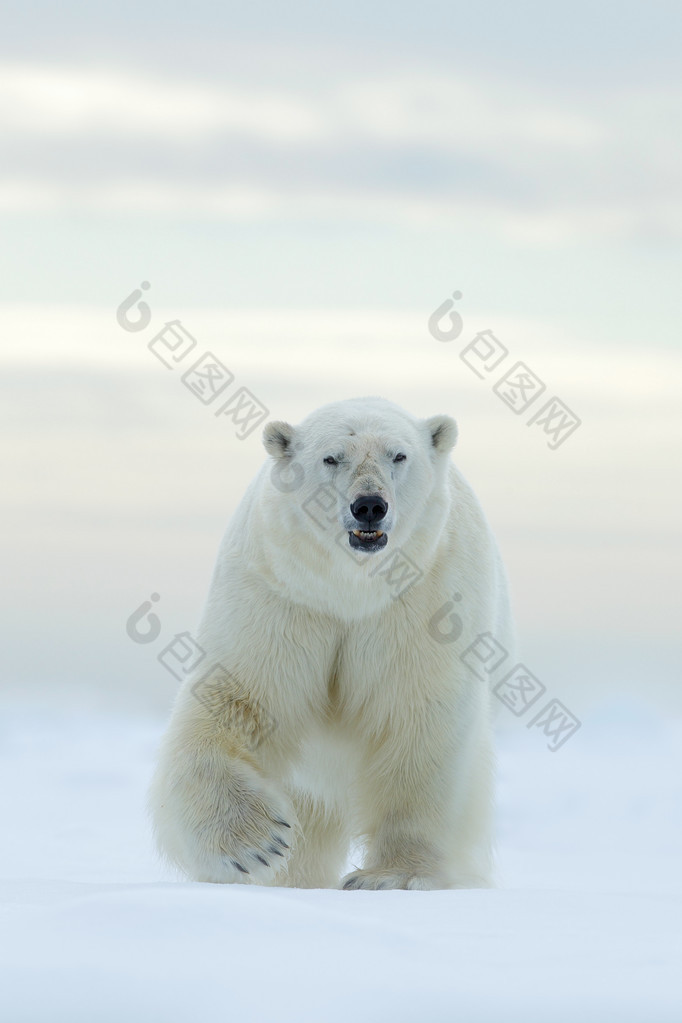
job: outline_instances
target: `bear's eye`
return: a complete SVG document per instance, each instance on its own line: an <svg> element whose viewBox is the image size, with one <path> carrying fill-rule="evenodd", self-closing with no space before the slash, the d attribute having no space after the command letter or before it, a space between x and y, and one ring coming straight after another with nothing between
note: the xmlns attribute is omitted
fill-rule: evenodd
<svg viewBox="0 0 682 1023"><path fill-rule="evenodd" d="M394 463L406 461L406 455L403 453L399 453L393 459Z"/></svg>
<svg viewBox="0 0 682 1023"><path fill-rule="evenodd" d="M332 456L328 456L323 459L324 463L328 465L333 466L338 465L338 463L337 459Z"/></svg>

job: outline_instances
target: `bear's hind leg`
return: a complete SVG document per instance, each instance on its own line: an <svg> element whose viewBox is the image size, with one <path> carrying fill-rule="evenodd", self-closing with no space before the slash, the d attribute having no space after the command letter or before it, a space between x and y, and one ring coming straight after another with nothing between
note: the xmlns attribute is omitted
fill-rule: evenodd
<svg viewBox="0 0 682 1023"><path fill-rule="evenodd" d="M385 731L390 740L369 748L359 777L361 825L367 840L364 867L347 875L341 882L343 889L438 889L489 885L489 838L493 764L484 698L480 708L459 715L443 701L417 702L394 707L392 729Z"/></svg>

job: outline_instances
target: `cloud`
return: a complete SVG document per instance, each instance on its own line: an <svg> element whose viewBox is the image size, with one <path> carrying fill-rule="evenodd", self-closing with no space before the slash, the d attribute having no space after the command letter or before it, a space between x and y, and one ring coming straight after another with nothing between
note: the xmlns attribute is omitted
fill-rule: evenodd
<svg viewBox="0 0 682 1023"><path fill-rule="evenodd" d="M120 138L151 137L177 140L208 138L218 132L254 134L266 139L285 141L309 138L319 126L314 123L314 112L301 103L273 92L253 92L246 96L235 90L97 68L65 68L56 66L7 63L0 66L0 122L4 131L20 135L40 134L48 139L108 134Z"/></svg>
<svg viewBox="0 0 682 1023"><path fill-rule="evenodd" d="M483 152L510 143L574 149L596 142L602 132L587 114L559 108L516 85L511 89L502 83L440 75L387 76L382 80L362 80L317 88L259 89L237 83L203 82L87 67L80 68L8 62L0 64L0 123L4 132L17 135L42 135L48 140L105 134L121 138L150 137L180 142L206 140L225 135L249 137L289 146L299 146L365 142L428 146L434 149Z"/></svg>
<svg viewBox="0 0 682 1023"><path fill-rule="evenodd" d="M274 89L221 80L202 81L110 69L10 63L0 64L0 125L5 173L0 179L0 211L80 210L112 216L127 211L165 217L178 216L266 222L289 218L405 224L437 229L456 224L481 228L525 244L542 246L595 238L622 240L682 236L682 158L672 142L682 113L682 93L652 89L561 95L486 74L381 73L370 79L299 82Z"/></svg>

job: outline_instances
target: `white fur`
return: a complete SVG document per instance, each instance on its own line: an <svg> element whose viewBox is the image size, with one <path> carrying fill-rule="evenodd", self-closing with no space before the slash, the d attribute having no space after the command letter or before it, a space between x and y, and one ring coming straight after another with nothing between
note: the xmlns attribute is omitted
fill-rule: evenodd
<svg viewBox="0 0 682 1023"><path fill-rule="evenodd" d="M489 689L459 657L479 633L489 632L510 651L512 641L504 575L493 538L475 496L448 456L458 429L446 415L420 421L384 399L364 398L328 405L311 414L299 427L269 423L263 438L270 456L245 494L224 536L198 639L208 657L179 693L149 799L161 851L193 879L321 887L337 885L352 841L364 841L364 866L341 882L346 887L436 888L490 884L490 823L493 775ZM386 548L372 553L349 548L350 504L360 494L380 494L388 504ZM456 606L464 627L458 642L439 642L428 625L455 592L462 595ZM197 699L192 688L207 666L219 662L232 681L215 705ZM405 555L421 576L400 594L390 583L390 561ZM320 526L309 516L322 488L335 501L328 521ZM327 455L340 459L336 468L323 463ZM398 451L408 458L395 464Z"/></svg>

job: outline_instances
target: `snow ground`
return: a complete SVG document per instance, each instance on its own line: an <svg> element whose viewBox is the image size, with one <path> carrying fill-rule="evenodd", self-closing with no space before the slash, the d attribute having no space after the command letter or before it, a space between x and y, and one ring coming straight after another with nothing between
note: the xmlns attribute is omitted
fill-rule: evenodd
<svg viewBox="0 0 682 1023"><path fill-rule="evenodd" d="M0 1020L4 1023L147 1023L215 1019L309 1023L442 1021L652 1023L682 1020L682 722L666 721L642 706L606 707L585 720L579 733L554 755L517 720L500 722L498 824L501 885L495 890L431 892L312 891L179 883L156 861L144 812L144 798L163 721L112 715L44 712L9 704L0 709L0 814L4 825L0 851Z"/></svg>

